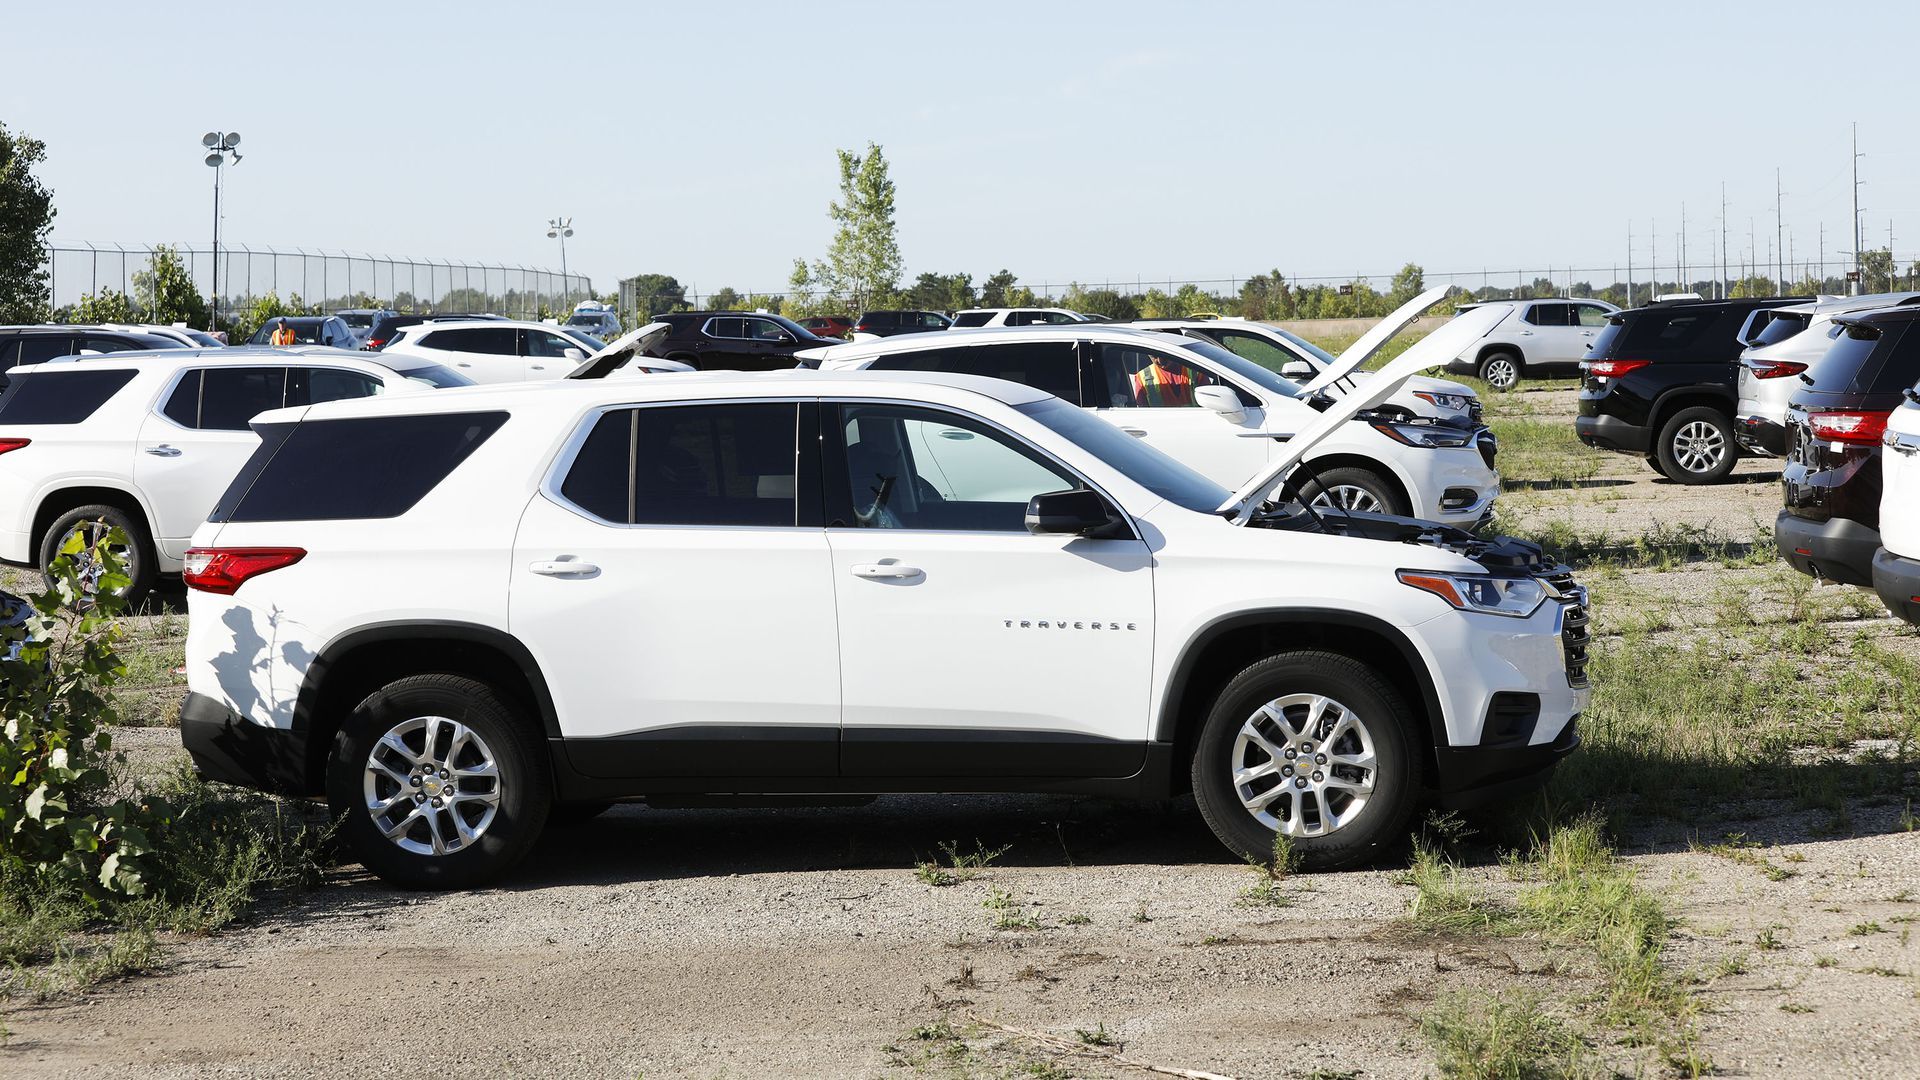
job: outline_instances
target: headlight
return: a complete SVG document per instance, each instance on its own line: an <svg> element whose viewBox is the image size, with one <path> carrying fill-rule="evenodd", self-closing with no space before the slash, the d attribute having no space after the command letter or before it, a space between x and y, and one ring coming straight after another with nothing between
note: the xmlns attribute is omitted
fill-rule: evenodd
<svg viewBox="0 0 1920 1080"><path fill-rule="evenodd" d="M1407 445L1430 448L1455 448L1470 445L1474 435L1472 430L1453 427L1376 421L1371 424L1373 428L1394 441Z"/></svg>
<svg viewBox="0 0 1920 1080"><path fill-rule="evenodd" d="M1429 403L1442 410L1455 411L1466 411L1472 399L1470 395L1425 391L1412 391L1413 396Z"/></svg>
<svg viewBox="0 0 1920 1080"><path fill-rule="evenodd" d="M1538 609L1546 597L1546 589L1534 578L1516 578L1413 571L1398 571L1397 576L1402 583L1438 596L1457 609L1518 618L1528 617Z"/></svg>

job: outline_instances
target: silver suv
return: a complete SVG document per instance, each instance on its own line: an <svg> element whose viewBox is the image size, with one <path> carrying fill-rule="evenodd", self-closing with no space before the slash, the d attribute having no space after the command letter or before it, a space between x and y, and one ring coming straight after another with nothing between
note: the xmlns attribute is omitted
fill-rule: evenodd
<svg viewBox="0 0 1920 1080"><path fill-rule="evenodd" d="M1455 315L1477 309L1506 309L1505 315L1485 336L1470 345L1445 367L1448 372L1478 376L1498 391L1512 390L1521 378L1571 375L1609 315L1619 310L1615 305L1594 298L1493 301L1461 305Z"/></svg>
<svg viewBox="0 0 1920 1080"><path fill-rule="evenodd" d="M1791 399L1807 385L1796 377L1808 371L1827 351L1835 329L1831 320L1842 314L1920 303L1920 291L1840 297L1828 296L1801 304L1755 310L1738 335L1744 347L1737 376L1738 401L1734 429L1736 439L1747 451L1777 457L1784 453L1786 415Z"/></svg>

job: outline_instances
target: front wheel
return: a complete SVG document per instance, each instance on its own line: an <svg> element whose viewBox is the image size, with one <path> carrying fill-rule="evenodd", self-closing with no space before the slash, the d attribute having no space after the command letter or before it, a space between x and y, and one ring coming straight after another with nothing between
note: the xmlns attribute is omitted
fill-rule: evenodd
<svg viewBox="0 0 1920 1080"><path fill-rule="evenodd" d="M1344 466L1314 473L1316 477L1301 486L1301 495L1316 509L1346 510L1404 516L1411 514L1411 509L1393 484L1374 471L1362 467Z"/></svg>
<svg viewBox="0 0 1920 1080"><path fill-rule="evenodd" d="M1414 810L1417 770L1406 705L1397 692L1368 667L1345 655L1312 649L1274 655L1245 669L1222 690L1205 722L1192 763L1192 788L1204 819L1225 845L1245 858L1270 859L1276 835L1285 835L1305 868L1333 868L1372 860L1403 834Z"/></svg>
<svg viewBox="0 0 1920 1080"><path fill-rule="evenodd" d="M1659 435L1656 450L1662 472L1678 483L1694 485L1719 482L1733 470L1737 455L1731 421L1725 414L1711 407L1696 406L1681 410L1664 425Z"/></svg>
<svg viewBox="0 0 1920 1080"><path fill-rule="evenodd" d="M544 746L530 717L486 684L460 676L432 673L399 679L364 699L336 736L327 766L328 806L352 851L371 872L405 888L464 888L482 884L506 872L528 852L544 827L553 797Z"/></svg>

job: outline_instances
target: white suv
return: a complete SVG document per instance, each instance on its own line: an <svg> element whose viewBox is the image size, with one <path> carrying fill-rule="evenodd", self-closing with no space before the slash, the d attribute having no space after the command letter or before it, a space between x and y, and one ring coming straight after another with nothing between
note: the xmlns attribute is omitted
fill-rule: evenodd
<svg viewBox="0 0 1920 1080"><path fill-rule="evenodd" d="M1237 487L1287 450L1287 441L1316 421L1332 401L1210 341L1104 323L916 335L803 351L797 357L824 370L946 371L1008 379L1063 397L1227 488ZM1493 434L1482 427L1370 412L1328 436L1307 462L1307 490L1317 504L1473 526L1489 513L1499 490ZM1408 351L1442 364L1450 353L1435 354L1487 317L1449 324Z"/></svg>
<svg viewBox="0 0 1920 1080"><path fill-rule="evenodd" d="M979 308L962 310L955 313L949 329L964 329L988 327L1077 324L1097 321L1082 313L1060 308Z"/></svg>
<svg viewBox="0 0 1920 1080"><path fill-rule="evenodd" d="M179 573L188 539L260 442L248 423L256 413L289 405L470 384L470 379L411 357L344 351L321 346L277 348L243 346L205 350L165 350L69 359L14 369L12 388L0 401L0 561L46 568L67 538L101 520L124 531L133 545L127 553L134 597L149 588L158 573Z"/></svg>
<svg viewBox="0 0 1920 1080"><path fill-rule="evenodd" d="M1482 336L1465 344L1448 365L1446 370L1478 376L1498 391L1514 390L1521 378L1577 374L1578 365L1609 316L1619 310L1615 305L1594 298L1491 301L1458 306L1456 319L1472 312L1494 312L1499 316Z"/></svg>
<svg viewBox="0 0 1920 1080"><path fill-rule="evenodd" d="M513 382L562 378L574 370L594 351L588 344L566 332L566 328L547 324L501 320L435 320L400 328L380 352L387 354L410 356L451 367L478 383Z"/></svg>
<svg viewBox="0 0 1920 1080"><path fill-rule="evenodd" d="M1419 803L1468 801L1537 784L1579 741L1573 721L1586 702L1584 592L1532 545L1383 517L1322 516L1262 501L1296 462L1283 459L1235 495L1068 403L1013 383L960 376L790 372L557 382L295 408L257 418L263 443L190 550L184 746L205 776L301 796L325 794L350 846L373 872L410 886L470 886L498 875L528 851L554 809L576 819L622 797L721 803L898 792L1069 791L1164 799L1191 787L1216 834L1236 852L1263 859L1283 831L1310 867L1370 860L1397 839ZM1370 401L1355 394L1299 439L1296 456Z"/></svg>

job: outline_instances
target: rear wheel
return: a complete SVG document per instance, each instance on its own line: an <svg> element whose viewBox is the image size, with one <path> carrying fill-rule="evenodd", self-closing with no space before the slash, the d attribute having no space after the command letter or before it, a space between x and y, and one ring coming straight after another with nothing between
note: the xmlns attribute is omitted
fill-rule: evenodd
<svg viewBox="0 0 1920 1080"><path fill-rule="evenodd" d="M1314 507L1407 516L1411 510L1395 485L1374 471L1363 467L1345 466L1318 472L1317 477L1301 486L1301 495Z"/></svg>
<svg viewBox="0 0 1920 1080"><path fill-rule="evenodd" d="M1192 785L1201 814L1222 842L1244 858L1270 859L1277 835L1285 835L1304 867L1330 869L1373 859L1403 834L1414 808L1417 771L1404 701L1378 674L1348 655L1304 649L1275 655L1246 668L1222 690L1205 722L1192 764Z"/></svg>
<svg viewBox="0 0 1920 1080"><path fill-rule="evenodd" d="M528 716L485 683L454 675L430 674L399 679L364 699L336 736L326 771L329 807L352 851L368 869L389 882L408 888L465 888L497 878L526 855L544 827L551 802L551 782L543 743Z"/></svg>
<svg viewBox="0 0 1920 1080"><path fill-rule="evenodd" d="M1661 430L1656 448L1662 472L1677 482L1685 484L1702 484L1719 482L1733 470L1737 455L1731 421L1725 414L1711 407L1697 406L1681 410L1666 422Z"/></svg>
<svg viewBox="0 0 1920 1080"><path fill-rule="evenodd" d="M1521 370L1520 360L1516 355L1507 352L1494 352L1482 359L1479 369L1479 377L1496 390L1504 392L1513 390L1519 381Z"/></svg>
<svg viewBox="0 0 1920 1080"><path fill-rule="evenodd" d="M1669 475L1660 460L1659 456L1657 454L1648 456L1643 459L1650 469L1664 477L1668 477Z"/></svg>
<svg viewBox="0 0 1920 1080"><path fill-rule="evenodd" d="M69 541L77 537L83 546L81 552L75 556L83 595L90 595L96 591L104 567L90 555L91 550L114 529L119 529L127 538L125 545L114 545L115 552L123 561L130 584L123 595L129 607L136 606L151 588L155 574L152 544L143 525L121 508L103 504L92 504L72 509L54 521L42 538L39 563L44 579L52 585L51 566Z"/></svg>

